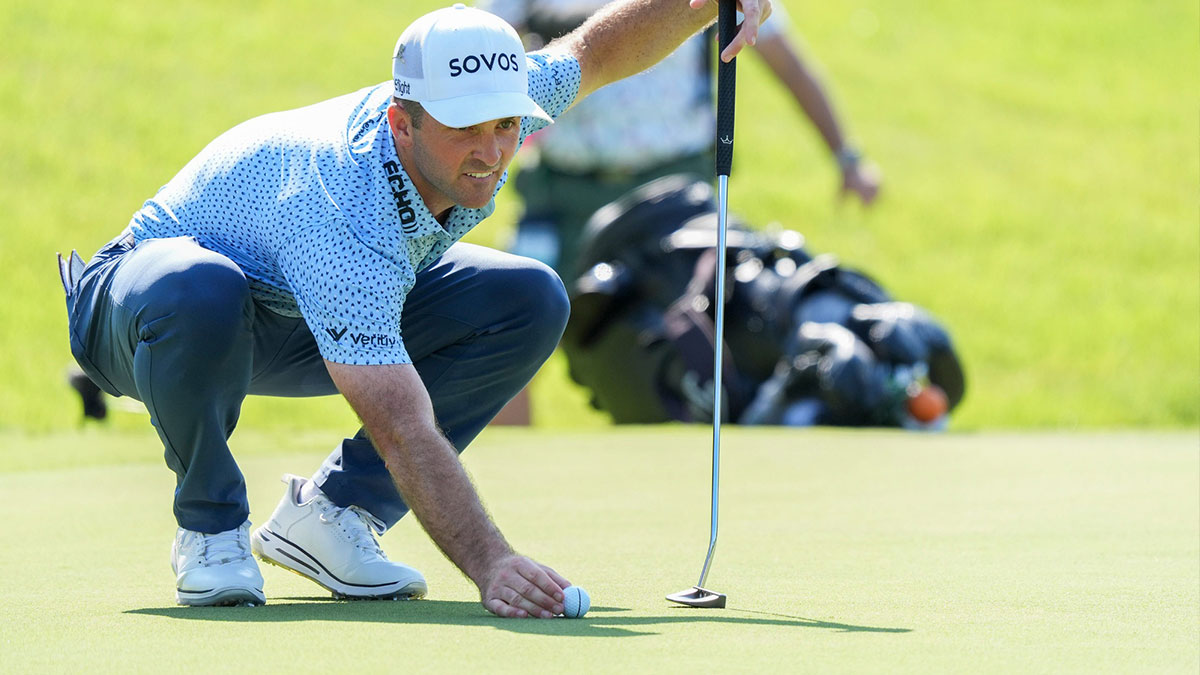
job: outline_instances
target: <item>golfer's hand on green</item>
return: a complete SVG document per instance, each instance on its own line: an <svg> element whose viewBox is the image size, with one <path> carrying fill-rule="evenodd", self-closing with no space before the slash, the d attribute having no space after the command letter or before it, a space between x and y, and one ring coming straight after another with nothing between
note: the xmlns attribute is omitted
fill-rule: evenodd
<svg viewBox="0 0 1200 675"><path fill-rule="evenodd" d="M483 583L479 585L482 605L496 616L511 618L551 618L563 612L563 589L572 584L552 569L523 556L512 554L496 561Z"/></svg>

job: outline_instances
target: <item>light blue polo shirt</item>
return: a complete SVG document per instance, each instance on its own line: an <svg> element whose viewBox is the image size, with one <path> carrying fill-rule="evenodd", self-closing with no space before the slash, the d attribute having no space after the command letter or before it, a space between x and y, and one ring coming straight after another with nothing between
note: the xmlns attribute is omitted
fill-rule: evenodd
<svg viewBox="0 0 1200 675"><path fill-rule="evenodd" d="M390 81L304 108L265 115L240 124L214 140L135 214L130 225L137 241L190 235L203 247L227 256L245 272L253 297L275 313L305 319L325 359L346 365L411 364L402 339L401 321L404 302L420 272L494 210L494 200L480 210L454 206L443 227L427 209L398 160L386 114L394 86ZM567 54L537 52L527 55L529 94L551 117L558 117L576 97L580 80L579 62ZM520 141L547 123L527 116L521 122ZM507 180L507 171L496 186L498 191Z"/></svg>

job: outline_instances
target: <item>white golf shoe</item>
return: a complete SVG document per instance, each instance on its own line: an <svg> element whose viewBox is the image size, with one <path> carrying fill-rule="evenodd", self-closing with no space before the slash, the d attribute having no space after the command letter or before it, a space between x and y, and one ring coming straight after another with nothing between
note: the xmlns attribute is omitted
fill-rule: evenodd
<svg viewBox="0 0 1200 675"><path fill-rule="evenodd" d="M330 590L336 599L406 599L423 597L428 590L424 577L413 568L388 560L374 536L375 531L381 534L385 528L383 523L358 506L340 507L319 491L308 502L300 503L301 489L308 479L292 475L285 475L286 492L269 521L252 534L252 551L263 561L295 572Z"/></svg>
<svg viewBox="0 0 1200 675"><path fill-rule="evenodd" d="M251 555L249 541L249 520L237 529L214 534L207 534L179 528L172 547L171 566L177 577L177 602L181 605L197 606L264 605L263 580L257 564Z"/></svg>

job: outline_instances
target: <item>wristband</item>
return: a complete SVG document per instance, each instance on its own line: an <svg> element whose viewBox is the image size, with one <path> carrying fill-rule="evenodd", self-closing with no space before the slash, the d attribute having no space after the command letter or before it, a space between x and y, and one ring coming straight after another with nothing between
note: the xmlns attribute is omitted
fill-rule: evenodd
<svg viewBox="0 0 1200 675"><path fill-rule="evenodd" d="M848 145L845 145L835 153L835 159L839 168L843 172L849 171L857 166L862 157L861 153L856 149Z"/></svg>

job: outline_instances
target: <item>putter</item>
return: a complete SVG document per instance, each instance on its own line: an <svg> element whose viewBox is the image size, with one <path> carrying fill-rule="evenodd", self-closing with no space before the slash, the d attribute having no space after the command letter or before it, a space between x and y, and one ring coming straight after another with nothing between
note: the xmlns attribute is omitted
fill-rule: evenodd
<svg viewBox="0 0 1200 675"><path fill-rule="evenodd" d="M711 608L725 608L727 596L704 587L714 554L717 539L720 453L720 428L722 412L722 371L726 262L726 228L728 192L728 179L732 162L734 127L735 59L727 63L722 61L718 65L716 172L718 184L718 225L715 302L713 442L712 459L711 522L709 547L698 583L692 588L665 596L670 601L694 607ZM718 17L719 51L723 51L731 41L736 31L736 0L719 0Z"/></svg>

